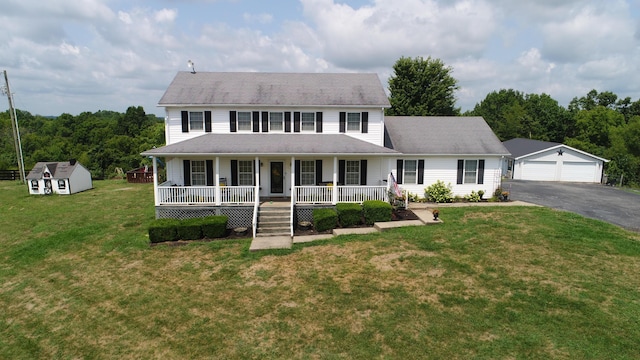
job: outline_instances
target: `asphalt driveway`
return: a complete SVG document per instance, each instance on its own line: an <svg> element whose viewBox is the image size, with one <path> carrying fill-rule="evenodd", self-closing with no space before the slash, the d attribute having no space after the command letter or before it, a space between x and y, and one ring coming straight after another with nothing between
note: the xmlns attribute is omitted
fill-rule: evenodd
<svg viewBox="0 0 640 360"><path fill-rule="evenodd" d="M510 180L503 182L503 189L510 191L510 199L523 201L551 208L573 212L590 218L602 220L622 227L631 230L640 232L640 194L630 192L613 187L596 184L568 183Z"/></svg>

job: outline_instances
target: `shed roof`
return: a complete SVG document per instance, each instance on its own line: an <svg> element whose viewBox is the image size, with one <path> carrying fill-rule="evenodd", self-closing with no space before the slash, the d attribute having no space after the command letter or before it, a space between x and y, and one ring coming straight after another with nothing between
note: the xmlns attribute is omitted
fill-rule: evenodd
<svg viewBox="0 0 640 360"><path fill-rule="evenodd" d="M458 117L448 116L418 117L390 116L385 118L385 146L405 154L450 155L495 155L506 156L510 153L503 145L482 117Z"/></svg>
<svg viewBox="0 0 640 360"><path fill-rule="evenodd" d="M42 179L45 169L48 169L51 173L51 177L57 179L66 179L70 177L74 170L79 164L75 161L73 165L68 161L64 162L37 162L33 168L26 177L26 179Z"/></svg>
<svg viewBox="0 0 640 360"><path fill-rule="evenodd" d="M324 155L352 154L357 155L391 155L398 154L397 151L372 144L368 142L343 134L305 134L301 133L285 134L262 133L240 134L207 134L173 144L142 152L144 156L206 155L276 155L303 155L307 154Z"/></svg>
<svg viewBox="0 0 640 360"><path fill-rule="evenodd" d="M178 72L159 102L158 106L236 105L291 106L363 106L390 107L389 101L377 74L343 73L265 73L249 72L245 73L235 72Z"/></svg>

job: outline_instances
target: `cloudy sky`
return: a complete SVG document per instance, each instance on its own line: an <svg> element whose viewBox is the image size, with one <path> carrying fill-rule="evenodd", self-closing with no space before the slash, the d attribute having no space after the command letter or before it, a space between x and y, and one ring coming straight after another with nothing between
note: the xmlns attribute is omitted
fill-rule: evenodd
<svg viewBox="0 0 640 360"><path fill-rule="evenodd" d="M3 0L0 9L0 70L7 70L17 108L41 115L77 114L84 111L112 110L123 112L130 106L143 106L146 112L163 116L163 110L155 106L177 71L187 71L187 60L193 60L196 71L348 72L376 72L385 86L395 61L402 56L439 58L453 68L453 75L460 83L456 104L464 110L470 109L491 91L511 88L527 93L548 93L565 107L574 96L582 96L592 89L612 91L622 97L640 98L640 0L276 0ZM0 111L8 108L7 100L0 102Z"/></svg>

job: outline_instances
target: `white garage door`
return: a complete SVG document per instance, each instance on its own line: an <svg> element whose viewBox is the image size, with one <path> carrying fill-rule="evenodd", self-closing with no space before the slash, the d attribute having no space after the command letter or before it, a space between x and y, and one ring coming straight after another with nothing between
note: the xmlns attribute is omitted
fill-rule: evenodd
<svg viewBox="0 0 640 360"><path fill-rule="evenodd" d="M594 182L595 177L597 168L596 163L590 162L564 162L561 174L561 181L576 182Z"/></svg>
<svg viewBox="0 0 640 360"><path fill-rule="evenodd" d="M522 176L523 180L550 181L556 180L556 161L526 161L523 163Z"/></svg>

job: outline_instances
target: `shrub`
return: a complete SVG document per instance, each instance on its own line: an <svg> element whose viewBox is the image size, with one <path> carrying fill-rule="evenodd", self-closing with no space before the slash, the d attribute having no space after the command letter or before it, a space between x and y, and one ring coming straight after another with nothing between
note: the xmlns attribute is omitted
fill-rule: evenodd
<svg viewBox="0 0 640 360"><path fill-rule="evenodd" d="M156 243L168 241L173 241L177 240L177 231L176 227L180 220L172 219L158 219L153 221L148 230L149 234L149 238L152 243Z"/></svg>
<svg viewBox="0 0 640 360"><path fill-rule="evenodd" d="M201 229L203 237L210 238L218 238L226 236L226 229L228 221L228 217L224 215L218 216L211 216L202 218L201 223Z"/></svg>
<svg viewBox="0 0 640 360"><path fill-rule="evenodd" d="M438 203L447 203L453 201L453 195L452 188L450 183L446 185L440 179L437 182L425 188L425 197L428 201Z"/></svg>
<svg viewBox="0 0 640 360"><path fill-rule="evenodd" d="M339 222L342 227L347 227L356 225L361 224L362 220L362 205L355 203L337 203L336 206L337 213Z"/></svg>
<svg viewBox="0 0 640 360"><path fill-rule="evenodd" d="M323 232L329 230L334 229L337 225L338 216L336 211L331 208L318 208L313 210L313 218L315 230L319 232Z"/></svg>
<svg viewBox="0 0 640 360"><path fill-rule="evenodd" d="M176 227L178 239L187 240L194 240L201 239L202 237L201 225L202 221L200 218L189 219L183 220L178 223Z"/></svg>
<svg viewBox="0 0 640 360"><path fill-rule="evenodd" d="M474 191L472 189L471 194L465 196L465 199L470 202L480 202L480 195Z"/></svg>
<svg viewBox="0 0 640 360"><path fill-rule="evenodd" d="M377 200L369 200L363 202L363 212L366 225L372 225L376 222L382 222L391 221L392 211L392 206L388 203L383 201Z"/></svg>

